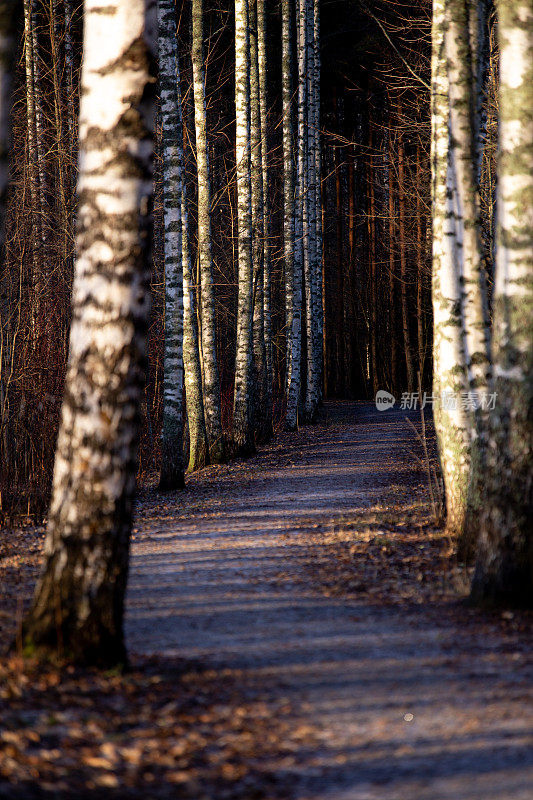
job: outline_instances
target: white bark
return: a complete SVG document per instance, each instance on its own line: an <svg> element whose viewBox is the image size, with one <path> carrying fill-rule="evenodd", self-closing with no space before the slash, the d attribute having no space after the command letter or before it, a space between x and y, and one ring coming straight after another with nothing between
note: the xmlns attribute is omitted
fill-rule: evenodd
<svg viewBox="0 0 533 800"><path fill-rule="evenodd" d="M292 298L292 324L290 338L287 399L286 426L291 430L297 429L298 421L298 411L300 396L301 373L302 321L302 282L305 269L305 261L309 254L308 241L306 190L307 165L306 130L307 87L306 72L306 39L307 29L305 15L305 0L297 0L297 53L298 75L297 150L296 178L295 189L295 214L294 235L295 239L293 263Z"/></svg>
<svg viewBox="0 0 533 800"><path fill-rule="evenodd" d="M192 7L193 34L192 39L192 55L198 185L198 253L201 282L201 342L202 352L204 409L211 461L216 464L224 460L224 445L221 418L221 408L220 383L216 347L216 321L211 240L211 196L207 133L205 86L205 72L203 38L204 5L203 0L193 0Z"/></svg>
<svg viewBox="0 0 533 800"><path fill-rule="evenodd" d="M80 660L114 663L125 658L122 628L140 418L144 382L151 254L151 209L155 79L149 69L156 60L157 18L154 0L85 0L84 51L81 88L77 252L73 292L69 358L55 465L43 571L25 630L26 643L55 653L60 641L67 655Z"/></svg>
<svg viewBox="0 0 533 800"><path fill-rule="evenodd" d="M467 389L466 379L460 280L458 269L458 254L462 248L462 242L458 237L456 222L457 206L457 187L454 182L455 172L450 148L448 91L449 85L444 48L445 0L433 0L432 52L432 151L433 269L432 288L434 327L433 340L433 393L437 400L434 410L441 465L444 479L448 530L453 534L462 533L465 518L470 458L468 420L460 402L461 393ZM450 403L442 403L442 397L450 397Z"/></svg>
<svg viewBox="0 0 533 800"><path fill-rule="evenodd" d="M161 447L160 489L165 490L179 488L184 485L183 438L183 284L181 205L183 186L183 160L179 106L179 72L177 50L177 37L174 0L158 0L159 82L160 86L163 189L164 260L165 283L165 330L164 353L163 404Z"/></svg>
<svg viewBox="0 0 533 800"><path fill-rule="evenodd" d="M251 159L250 59L249 8L248 0L235 0L235 92L236 114L236 167L238 206L238 294L237 345L235 371L233 434L235 444L239 452L245 455L251 453L254 449L252 406L253 388L252 357L253 274L252 251Z"/></svg>

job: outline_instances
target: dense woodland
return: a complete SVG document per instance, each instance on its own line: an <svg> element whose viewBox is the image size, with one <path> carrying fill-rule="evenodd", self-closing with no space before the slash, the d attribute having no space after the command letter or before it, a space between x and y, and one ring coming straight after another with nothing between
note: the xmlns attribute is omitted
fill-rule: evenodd
<svg viewBox="0 0 533 800"><path fill-rule="evenodd" d="M81 658L114 660L124 655L121 628L135 481L157 470L161 491L180 489L188 472L251 453L281 430L314 423L324 398L372 399L379 390L433 398L447 528L465 560L477 559L472 595L479 599L531 602L531 304L533 11L529 0L431 2L266 0L73 3L69 0L2 2L2 163L10 162L9 185L3 172L5 231L1 268L0 490L4 519L48 513L46 563L26 629L27 641L53 648L57 633L57 595L62 601L61 637Z"/></svg>

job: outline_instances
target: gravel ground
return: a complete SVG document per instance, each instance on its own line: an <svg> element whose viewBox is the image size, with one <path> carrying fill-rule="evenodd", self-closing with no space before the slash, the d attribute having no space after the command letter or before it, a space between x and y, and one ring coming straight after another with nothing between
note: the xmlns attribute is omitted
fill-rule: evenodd
<svg viewBox="0 0 533 800"><path fill-rule="evenodd" d="M141 495L132 559L126 634L132 653L199 660L204 666L234 677L246 692L259 693L266 708L272 708L272 736L282 715L285 732L283 754L274 750L260 769L287 788L278 796L309 800L530 800L533 774L530 617L516 614L480 614L463 605L467 577L453 561L449 544L433 525L420 444L401 411L378 412L368 404L328 403L319 424L295 434L283 434L251 460L209 469L191 478L185 492L159 499L151 489Z"/></svg>

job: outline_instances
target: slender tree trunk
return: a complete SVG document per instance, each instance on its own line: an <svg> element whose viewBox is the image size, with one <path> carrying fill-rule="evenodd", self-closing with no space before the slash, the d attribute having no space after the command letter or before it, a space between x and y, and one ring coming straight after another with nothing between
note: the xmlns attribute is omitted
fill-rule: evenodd
<svg viewBox="0 0 533 800"><path fill-rule="evenodd" d="M480 516L478 554L471 595L478 602L533 604L533 539L532 534L533 484L533 424L531 414L533 401L533 227L533 18L530 0L501 0L498 4L500 54L500 109L499 224L494 303L494 376L495 408L491 415L487 473L485 477L487 489Z"/></svg>
<svg viewBox="0 0 533 800"><path fill-rule="evenodd" d="M39 335L38 330L42 316L40 310L41 297L42 293L41 266L44 255L42 251L42 217L40 210L39 176L34 85L33 54L33 32L32 0L24 0L24 22L26 97L26 112L28 163L28 176L30 187L32 269L31 284L33 292L31 311L33 345L35 346Z"/></svg>
<svg viewBox="0 0 533 800"><path fill-rule="evenodd" d="M292 62L292 0L282 0L282 72L283 136L283 236L285 276L285 310L286 348L286 384L288 397L292 374L293 344L292 328L293 322L294 287L295 207L294 201L295 185L295 165L294 154L295 150L294 133Z"/></svg>
<svg viewBox="0 0 533 800"><path fill-rule="evenodd" d="M408 287L407 266L407 258L405 238L405 155L403 139L400 133L398 144L398 183L399 205L399 240L400 262L401 297L403 341L406 362L407 384L407 391L412 392L415 386L412 346L409 319Z"/></svg>
<svg viewBox="0 0 533 800"><path fill-rule="evenodd" d="M5 257L5 228L7 197L10 169L11 137L11 120L13 75L17 41L16 37L20 14L20 5L18 0L0 0L0 275L2 275ZM8 356L10 349L10 333L8 323L8 310L5 298L8 295L0 281L0 427L4 428L6 421ZM6 456L5 448L4 429L0 433L0 460Z"/></svg>
<svg viewBox="0 0 533 800"><path fill-rule="evenodd" d="M389 342L391 357L391 368L390 372L391 382L391 391L394 392L397 387L397 355L396 322L395 277L395 255L396 251L395 222L394 183L394 178L393 159L394 155L391 135L389 130L389 157L388 180L388 200L389 230L389 280L388 284L389 292Z"/></svg>
<svg viewBox="0 0 533 800"><path fill-rule="evenodd" d="M261 129L261 145L263 193L263 282L264 290L263 294L264 310L264 336L266 352L266 433L267 437L272 436L272 391L274 378L272 336L272 268L270 250L270 214L268 152L268 119L267 66L268 62L267 55L266 0L257 0L258 58Z"/></svg>
<svg viewBox="0 0 533 800"><path fill-rule="evenodd" d="M305 0L303 11L303 23L305 27L307 118L306 160L305 169L307 183L304 201L306 205L305 222L307 229L304 239L307 249L307 256L305 260L306 337L306 368L305 419L309 422L313 422L317 413L320 396L320 331L319 318L321 311L318 307L319 293L318 289L319 269L316 239L317 235L317 199L316 148L318 143L316 130L318 117L317 108L315 57L314 5L313 0Z"/></svg>
<svg viewBox="0 0 533 800"><path fill-rule="evenodd" d="M315 270L316 292L315 301L316 305L314 313L316 342L315 347L316 369L318 376L318 402L322 399L323 388L324 360L323 345L325 325L325 314L323 308L323 220L321 182L321 137L320 133L321 117L320 113L321 103L321 59L320 36L320 0L313 0L313 37L314 59L313 67L314 73L314 93L315 113L314 117L315 155L315 191L316 221L316 251Z"/></svg>
<svg viewBox="0 0 533 800"><path fill-rule="evenodd" d="M233 436L238 452L246 456L254 451L252 407L253 401L253 295L251 153L250 132L251 128L249 4L247 0L235 0L235 56L236 148L238 211L238 304L233 427Z"/></svg>
<svg viewBox="0 0 533 800"><path fill-rule="evenodd" d="M210 460L214 463L221 463L225 457L221 418L221 398L216 346L216 326L215 297L211 243L211 199L206 120L205 79L203 38L204 0L192 0L192 55L198 182L198 254L201 282L201 338L205 419L209 444Z"/></svg>
<svg viewBox="0 0 533 800"><path fill-rule="evenodd" d="M37 166L39 177L38 185L39 201L39 212L41 220L40 228L43 256L46 261L47 255L46 251L47 243L47 217L46 213L47 201L47 172L46 145L44 139L44 122L43 101L41 88L42 82L40 49L37 28L36 0L31 0L31 16L32 22L31 26L32 48L33 86L35 113L35 124L37 159Z"/></svg>
<svg viewBox="0 0 533 800"><path fill-rule="evenodd" d="M335 207L336 215L337 285L335 317L337 321L336 328L336 353L337 357L335 386L338 394L342 394L344 390L344 380L341 374L344 361L344 274L343 251L343 241L342 178L339 147L335 146ZM338 108L338 101L336 97L337 120L340 124L340 114Z"/></svg>
<svg viewBox="0 0 533 800"><path fill-rule="evenodd" d="M355 278L355 157L353 145L349 145L347 158L348 176L348 289L348 300L345 314L347 331L344 368L347 381L346 391L350 396L353 392L353 344L355 324L355 312L354 303L356 287Z"/></svg>
<svg viewBox="0 0 533 800"><path fill-rule="evenodd" d="M189 458L187 472L192 472L202 468L209 462L209 453L204 411L201 363L196 300L196 290L190 248L186 180L186 130L181 110L181 95L180 86L178 81L178 102L179 130L183 130L184 142L184 178L182 182L181 207L182 231L184 324L183 348L186 403L189 437Z"/></svg>
<svg viewBox="0 0 533 800"><path fill-rule="evenodd" d="M255 441L266 441L270 435L268 420L270 416L268 405L266 348L265 342L264 291L264 248L265 212L263 178L263 163L260 96L260 83L258 50L257 7L256 0L249 0L250 27L250 110L251 132L251 188L254 285L253 290L254 305L253 312L253 381L254 389L253 408Z"/></svg>
<svg viewBox="0 0 533 800"><path fill-rule="evenodd" d="M294 244L292 286L292 325L291 330L288 378L286 426L290 430L295 430L298 426L298 409L300 394L301 370L302 293L302 284L304 265L304 226L303 222L304 192L305 134L305 89L306 85L305 64L305 27L303 23L300 4L303 0L298 0L298 6L296 10L297 26L296 36L297 40L298 88L297 136L296 149L294 219Z"/></svg>
<svg viewBox="0 0 533 800"><path fill-rule="evenodd" d="M376 265L375 198L373 161L374 157L373 148L372 126L370 122L369 147L369 155L367 169L369 204L367 219L369 250L370 274L371 315L370 328L371 364L371 372L373 392L375 397L379 387L377 353L377 288Z"/></svg>
<svg viewBox="0 0 533 800"><path fill-rule="evenodd" d="M69 359L48 526L44 567L24 630L25 644L53 655L63 649L63 654L80 661L112 664L124 660L123 620L144 374L151 254L152 150L156 83L149 66L156 63L156 7L152 0L86 0L80 119L80 163L77 249Z"/></svg>
<svg viewBox="0 0 533 800"><path fill-rule="evenodd" d="M447 529L453 537L463 530L465 517L469 470L469 437L467 416L460 399L466 388L464 341L461 333L462 325L460 282L457 269L456 198L449 143L448 77L444 47L445 11L445 0L433 0L432 49L432 149L431 153L432 173L433 260L432 283L433 317L433 394L436 398L434 413L440 460L444 480L447 524Z"/></svg>
<svg viewBox="0 0 533 800"><path fill-rule="evenodd" d="M416 250L417 254L417 335L418 357L418 371L420 375L420 381L423 382L424 374L425 352L423 306L424 266L424 252L423 219L421 203L422 177L420 145L417 144L416 157L416 236L417 246Z"/></svg>
<svg viewBox="0 0 533 800"><path fill-rule="evenodd" d="M161 442L160 488L167 491L184 486L183 428L183 269L181 208L183 185L183 159L179 105L179 72L177 48L177 36L174 0L158 0L159 46L159 70L163 189L164 266L165 274L165 319L163 408Z"/></svg>

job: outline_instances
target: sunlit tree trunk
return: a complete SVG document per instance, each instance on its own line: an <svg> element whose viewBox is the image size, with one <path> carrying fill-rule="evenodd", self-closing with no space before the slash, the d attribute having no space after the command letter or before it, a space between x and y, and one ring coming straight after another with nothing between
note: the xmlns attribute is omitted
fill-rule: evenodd
<svg viewBox="0 0 533 800"><path fill-rule="evenodd" d="M113 664L124 659L123 617L144 377L150 282L152 169L155 81L150 69L156 62L156 8L153 0L85 0L84 53L81 82L79 203L70 349L42 573L24 630L25 645L52 654L59 653L80 661Z"/></svg>
<svg viewBox="0 0 533 800"><path fill-rule="evenodd" d="M501 0L498 4L500 54L500 148L498 194L499 223L494 302L494 378L492 388L496 395L496 408L491 414L487 472L485 476L486 490L480 517L478 555L472 590L472 597L479 601L533 604L533 547L532 524L533 492L533 425L531 413L533 406L533 131L533 11L530 0Z"/></svg>
<svg viewBox="0 0 533 800"><path fill-rule="evenodd" d="M35 108L33 37L32 33L33 27L32 0L24 0L24 22L26 115L27 137L28 178L29 182L31 210L32 288L33 292L31 314L33 343L35 346L38 336L38 326L40 322L40 303L42 291L42 264L44 256L42 249L42 228L43 222L40 205L41 196L39 189L40 181L36 126L36 106Z"/></svg>
<svg viewBox="0 0 533 800"><path fill-rule="evenodd" d="M180 100L178 92L179 80L175 10L174 0L158 0L159 48L159 67L163 202L163 238L165 285L165 311L163 401L161 447L160 488L166 490L181 488L184 483L183 431L183 274L181 205L183 186L183 162L181 120L178 110Z"/></svg>
<svg viewBox="0 0 533 800"><path fill-rule="evenodd" d="M184 305L184 337L183 344L185 375L186 404L189 435L189 459L187 471L192 472L201 468L209 462L209 454L204 412L201 368L200 361L195 289L194 283L189 241L187 203L185 181L182 185L182 202L181 206L182 220L183 287Z"/></svg>
<svg viewBox="0 0 533 800"><path fill-rule="evenodd" d="M431 144L433 244L432 292L434 326L433 333L433 394L436 398L434 414L442 473L444 478L447 529L453 536L463 531L465 517L469 470L469 436L467 416L461 402L461 395L466 389L465 359L462 326L460 279L457 268L457 251L460 247L456 231L456 191L453 181L453 166L450 162L448 86L446 55L444 50L445 0L433 0L432 49L432 87L431 110L432 140Z"/></svg>
<svg viewBox="0 0 533 800"><path fill-rule="evenodd" d="M449 77L450 119L450 159L453 167L458 199L455 225L460 229L461 248L456 251L458 262L457 269L461 278L462 295L461 299L465 361L470 390L481 396L487 395L491 368L487 293L481 241L476 164L476 107L469 30L468 10L463 0L450 0L446 5L446 23L445 46ZM473 531L477 530L477 518L481 504L481 487L485 465L486 431L486 416L480 408L473 408L468 414L470 437L470 483L467 502L467 514L459 545L460 557L471 558L475 549Z"/></svg>
<svg viewBox="0 0 533 800"><path fill-rule="evenodd" d="M192 55L198 185L198 254L201 282L200 303L201 321L201 338L205 419L209 444L210 460L214 463L220 463L225 458L221 419L221 398L216 346L216 321L211 238L211 198L206 119L204 48L204 0L192 0Z"/></svg>
<svg viewBox="0 0 533 800"><path fill-rule="evenodd" d="M244 455L250 454L254 449L252 409L253 395L253 372L252 368L253 354L253 274L252 251L251 153L250 134L251 123L250 96L250 55L249 10L248 0L235 0L235 56L236 146L236 169L238 204L238 303L233 428L234 441L238 451Z"/></svg>

